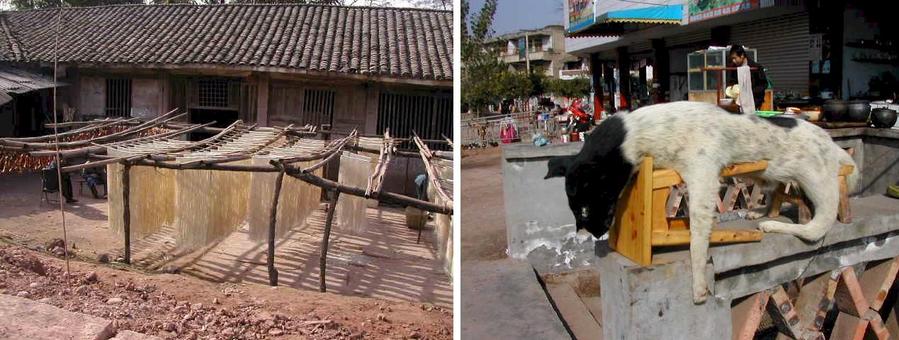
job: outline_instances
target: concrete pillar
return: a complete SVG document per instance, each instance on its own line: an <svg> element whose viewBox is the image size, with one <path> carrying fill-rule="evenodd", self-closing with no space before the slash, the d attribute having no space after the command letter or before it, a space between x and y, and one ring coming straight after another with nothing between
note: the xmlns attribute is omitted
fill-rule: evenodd
<svg viewBox="0 0 899 340"><path fill-rule="evenodd" d="M605 241L598 241L596 245L602 302L602 318L603 338L616 340L633 339L728 339L732 338L731 300L711 297L703 304L697 305L692 302L692 271L687 260L644 267L640 266L609 249ZM708 266L707 277L714 278L712 267Z"/></svg>
<svg viewBox="0 0 899 340"><path fill-rule="evenodd" d="M664 40L660 39L652 39L652 45L654 52L653 75L654 81L659 83L659 87L657 94L656 103L667 101L669 101L668 96L670 92L670 60L668 50L666 49Z"/></svg>
<svg viewBox="0 0 899 340"><path fill-rule="evenodd" d="M269 126L268 110L269 104L269 100L270 82L268 77L263 75L257 78L257 113L257 124L260 126Z"/></svg>
<svg viewBox="0 0 899 340"><path fill-rule="evenodd" d="M604 102L602 86L602 71L603 66L597 53L595 53L590 55L590 68L593 87L594 95L593 99L594 115L594 121L599 121L601 118L601 113L603 110L603 106Z"/></svg>
<svg viewBox="0 0 899 340"><path fill-rule="evenodd" d="M624 110L630 110L631 106L630 102L631 98L630 77L629 72L631 67L630 58L627 46L617 48L616 52L617 52L619 75L619 81L621 100L620 108Z"/></svg>

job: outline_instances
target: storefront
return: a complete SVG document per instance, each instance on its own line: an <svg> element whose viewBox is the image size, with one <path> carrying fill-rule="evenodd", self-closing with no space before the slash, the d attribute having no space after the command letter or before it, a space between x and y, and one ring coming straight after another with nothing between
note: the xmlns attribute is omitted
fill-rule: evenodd
<svg viewBox="0 0 899 340"><path fill-rule="evenodd" d="M888 90L897 77L897 39L885 32L894 32L895 25L885 17L889 11L881 3L776 1L726 1L716 7L700 9L697 1L684 1L681 22L677 26L664 22L623 25L600 20L609 14L602 12L605 1L593 5L596 19L591 25L574 30L568 26L569 41L578 41L568 53L589 56L600 67L611 71L600 74L625 74L628 81L623 82L612 79L600 79L611 91L601 97L606 107L628 109L659 102L686 100L689 92L687 58L689 53L715 46L738 44L757 50L757 62L763 65L769 78L775 107L791 105L815 105L831 97L842 98L885 99L891 95ZM620 1L617 6L649 6ZM649 22L646 17L631 20Z"/></svg>

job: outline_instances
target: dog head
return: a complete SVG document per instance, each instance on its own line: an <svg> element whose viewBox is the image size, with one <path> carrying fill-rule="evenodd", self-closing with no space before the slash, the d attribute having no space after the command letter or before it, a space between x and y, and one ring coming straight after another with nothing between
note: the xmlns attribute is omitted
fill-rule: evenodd
<svg viewBox="0 0 899 340"><path fill-rule="evenodd" d="M577 230L586 229L598 238L607 232L613 223L617 200L631 176L634 166L623 158L620 148L626 135L623 123L620 117L613 117L598 126L588 137L582 149L577 155L556 157L549 160L546 178L565 177L565 190L568 200L568 205L575 217Z"/></svg>

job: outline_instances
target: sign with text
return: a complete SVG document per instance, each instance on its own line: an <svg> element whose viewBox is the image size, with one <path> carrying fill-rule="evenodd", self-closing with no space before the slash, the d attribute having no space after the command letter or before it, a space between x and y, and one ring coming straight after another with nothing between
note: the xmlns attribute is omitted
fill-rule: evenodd
<svg viewBox="0 0 899 340"><path fill-rule="evenodd" d="M760 0L688 0L688 15L690 23L696 22L746 11L754 9L760 8Z"/></svg>
<svg viewBox="0 0 899 340"><path fill-rule="evenodd" d="M572 33L575 32L580 31L590 26L595 23L595 0L568 0L568 32Z"/></svg>

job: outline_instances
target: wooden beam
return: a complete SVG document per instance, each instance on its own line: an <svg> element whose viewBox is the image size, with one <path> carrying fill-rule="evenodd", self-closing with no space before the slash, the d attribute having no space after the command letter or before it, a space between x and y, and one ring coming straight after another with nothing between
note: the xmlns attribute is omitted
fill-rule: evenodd
<svg viewBox="0 0 899 340"><path fill-rule="evenodd" d="M125 163L123 168L124 170L122 176L122 195L123 215L124 243L124 255L125 263L131 264L131 252L130 213L130 174L131 164Z"/></svg>
<svg viewBox="0 0 899 340"><path fill-rule="evenodd" d="M283 170L278 173L276 178L274 191L272 201L272 205L270 209L270 215L268 233L268 253L267 262L269 278L269 282L271 286L278 286L278 272L275 266L275 253L276 225L278 205L284 176L284 172Z"/></svg>
<svg viewBox="0 0 899 340"><path fill-rule="evenodd" d="M327 256L329 244L329 240L332 226L340 191L331 190L332 198L329 204L328 214L326 219L322 241L320 259L320 292L326 292L326 276Z"/></svg>
<svg viewBox="0 0 899 340"><path fill-rule="evenodd" d="M742 175L765 170L767 167L767 161L765 160L754 162L733 164L723 168L720 174L721 177L728 177ZM653 188L655 189L675 185L683 182L680 176L675 170L669 169L662 169L653 171Z"/></svg>
<svg viewBox="0 0 899 340"><path fill-rule="evenodd" d="M763 237L763 232L756 230L717 230L713 229L710 236L710 244L726 244L748 242L759 242ZM690 245L690 230L669 230L667 231L654 231L652 234L652 246L665 246Z"/></svg>

